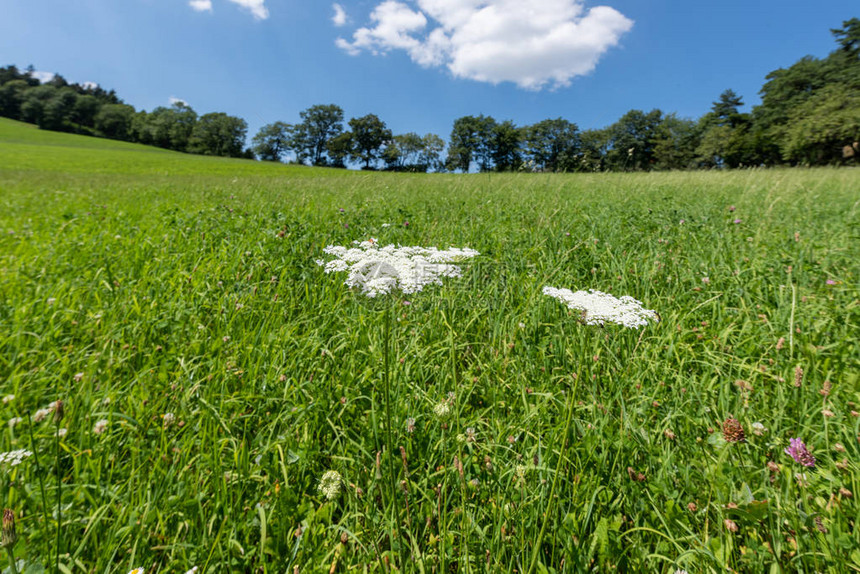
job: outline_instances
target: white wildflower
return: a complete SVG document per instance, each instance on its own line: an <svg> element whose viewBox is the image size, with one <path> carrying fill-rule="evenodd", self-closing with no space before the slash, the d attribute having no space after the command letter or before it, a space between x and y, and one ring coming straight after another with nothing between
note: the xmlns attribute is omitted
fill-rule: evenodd
<svg viewBox="0 0 860 574"><path fill-rule="evenodd" d="M422 291L426 285L442 285L442 278L455 278L461 275L461 268L454 264L479 255L478 251L468 248L451 248L443 251L435 247L428 248L415 246L410 247L390 245L380 247L374 238L363 242L354 242L357 247L329 246L324 249L325 253L334 258L323 265L325 273L349 272L345 284L352 288L358 288L369 298L397 289L406 294Z"/></svg>
<svg viewBox="0 0 860 574"><path fill-rule="evenodd" d="M21 423L23 419L20 417L14 417L10 419L9 418L8 424L9 428L13 428L18 425L17 424Z"/></svg>
<svg viewBox="0 0 860 574"><path fill-rule="evenodd" d="M197 570L198 572L198 568L199 567L195 566L193 567L187 571L186 572L185 574L196 574Z"/></svg>
<svg viewBox="0 0 860 574"><path fill-rule="evenodd" d="M7 404L11 402L15 399L15 395L13 394L9 394L11 395L7 395L2 398L2 402L3 404Z"/></svg>
<svg viewBox="0 0 860 574"><path fill-rule="evenodd" d="M446 400L435 405L433 409L434 413L438 418L443 419L447 418L450 413L451 409L450 405Z"/></svg>
<svg viewBox="0 0 860 574"><path fill-rule="evenodd" d="M51 408L43 408L45 409L40 409L35 412L33 416L33 421L38 423L45 419L49 415L52 413L53 409Z"/></svg>
<svg viewBox="0 0 860 574"><path fill-rule="evenodd" d="M175 419L175 415L172 413L166 413L162 415L163 424L164 428L166 428L170 426L174 423Z"/></svg>
<svg viewBox="0 0 860 574"><path fill-rule="evenodd" d="M387 228L391 226L393 224L389 223L384 223L380 226L383 228Z"/></svg>
<svg viewBox="0 0 860 574"><path fill-rule="evenodd" d="M46 300L47 305L50 306L54 305L55 301L56 303L56 298L51 297Z"/></svg>
<svg viewBox="0 0 860 574"><path fill-rule="evenodd" d="M594 290L573 292L568 289L560 289L548 286L543 288L543 293L564 303L570 308L582 312L581 318L586 325L602 325L606 322L611 322L630 328L636 328L647 325L649 319L659 321L657 313L652 310L643 308L641 302L629 296L623 296L619 299L609 294Z"/></svg>
<svg viewBox="0 0 860 574"><path fill-rule="evenodd" d="M11 466L17 466L24 460L32 455L32 452L24 449L20 449L2 453L0 453L0 464L8 464Z"/></svg>
<svg viewBox="0 0 860 574"><path fill-rule="evenodd" d="M127 574L144 574L144 568L140 567L138 567L133 569Z"/></svg>
<svg viewBox="0 0 860 574"><path fill-rule="evenodd" d="M99 435L103 434L106 429L108 425L108 420L102 419L95 423L93 429L93 433Z"/></svg>
<svg viewBox="0 0 860 574"><path fill-rule="evenodd" d="M65 428L61 428L56 431L56 436L60 438L61 438L65 437L67 433L67 429Z"/></svg>
<svg viewBox="0 0 860 574"><path fill-rule="evenodd" d="M758 436L761 436L769 430L760 422L755 422L751 424L752 433Z"/></svg>
<svg viewBox="0 0 860 574"><path fill-rule="evenodd" d="M318 487L319 492L325 496L327 500L332 500L337 497L340 491L341 483L341 476L336 470L330 470L325 472L320 480Z"/></svg>

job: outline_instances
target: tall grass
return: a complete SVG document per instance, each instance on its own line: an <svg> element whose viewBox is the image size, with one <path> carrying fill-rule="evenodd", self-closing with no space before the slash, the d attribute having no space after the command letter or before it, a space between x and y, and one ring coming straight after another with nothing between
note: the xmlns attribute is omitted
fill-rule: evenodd
<svg viewBox="0 0 860 574"><path fill-rule="evenodd" d="M97 146L72 136L43 141L39 132L5 121L0 126L0 393L16 397L0 406L2 420L23 417L16 427L3 426L0 451L30 447L40 460L2 469L4 505L17 512L17 558L50 567L58 551L63 572L126 571L144 565L148 572L303 571L526 572L534 556L535 572L610 571L850 571L860 568L858 441L858 172L835 170L647 174L422 176L314 170ZM389 342L378 310L313 263L324 246L372 237L384 244L468 246L482 252L458 280L392 301ZM663 319L639 331L582 326L563 306L540 293L545 285L634 295ZM27 414L62 399L67 434L57 440L54 419L27 423ZM782 451L794 436L802 438L818 460L814 470L799 465ZM326 470L337 470L344 480L340 495L329 502L316 487ZM725 442L721 423L732 416L744 426L747 442ZM443 419L433 409L442 402L451 408ZM54 475L55 439L61 490Z"/></svg>

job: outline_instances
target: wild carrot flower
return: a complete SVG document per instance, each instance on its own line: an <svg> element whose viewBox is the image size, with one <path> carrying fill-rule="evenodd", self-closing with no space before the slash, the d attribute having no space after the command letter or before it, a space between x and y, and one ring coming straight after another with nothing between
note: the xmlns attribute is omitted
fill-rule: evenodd
<svg viewBox="0 0 860 574"><path fill-rule="evenodd" d="M318 487L319 492L325 496L327 500L332 500L337 497L340 491L341 483L341 476L336 470L330 470L325 472L320 480Z"/></svg>
<svg viewBox="0 0 860 574"><path fill-rule="evenodd" d="M357 247L327 246L323 252L333 257L331 261L317 260L317 264L324 266L325 273L349 272L345 284L350 287L360 289L362 293L369 297L386 294L394 289L398 289L406 294L422 291L425 286L434 284L441 285L443 277L453 278L461 276L461 268L453 263L476 257L480 253L470 248L453 248L446 250L440 250L435 247L401 246L387 245L381 248L375 239L354 243Z"/></svg>
<svg viewBox="0 0 860 574"><path fill-rule="evenodd" d="M790 446L783 450L784 452L793 458L798 463L807 467L814 467L816 462L815 459L808 450L806 446L800 438L790 438Z"/></svg>
<svg viewBox="0 0 860 574"><path fill-rule="evenodd" d="M565 304L570 308L581 312L581 319L587 325L602 325L606 322L614 323L630 328L636 328L647 325L649 319L660 321L656 312L643 308L641 302L629 296L624 296L617 298L610 294L594 290L573 292L568 289L560 289L547 286L543 288L543 294L554 298Z"/></svg>
<svg viewBox="0 0 860 574"><path fill-rule="evenodd" d="M24 460L32 455L32 452L24 449L21 449L12 451L0 453L0 464L8 464L11 466L17 466Z"/></svg>

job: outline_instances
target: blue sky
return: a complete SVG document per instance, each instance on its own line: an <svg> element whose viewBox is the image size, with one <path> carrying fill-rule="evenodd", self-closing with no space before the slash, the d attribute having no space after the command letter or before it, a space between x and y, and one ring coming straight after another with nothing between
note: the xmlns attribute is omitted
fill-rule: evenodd
<svg viewBox="0 0 860 574"><path fill-rule="evenodd" d="M220 110L248 120L250 138L262 125L275 121L298 122L300 111L314 104L338 103L348 119L375 112L394 132L436 133L447 139L455 118L482 113L523 125L561 116L586 129L608 126L630 109L660 109L694 119L705 112L722 91L730 87L754 105L766 74L808 55L822 57L836 47L829 30L858 15L856 0L727 0L702 2L687 0L337 0L0 0L0 64L33 65L38 71L62 73L69 81L95 82L112 89L136 108L150 110L178 98L188 102L200 114Z"/></svg>

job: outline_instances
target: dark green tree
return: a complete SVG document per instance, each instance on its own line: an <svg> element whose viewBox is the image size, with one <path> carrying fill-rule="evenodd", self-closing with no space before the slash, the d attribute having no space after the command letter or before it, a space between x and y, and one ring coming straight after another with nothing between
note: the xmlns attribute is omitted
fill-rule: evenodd
<svg viewBox="0 0 860 574"><path fill-rule="evenodd" d="M199 154L229 157L244 157L244 142L246 137L247 127L245 120L220 112L202 115L195 125L189 140L189 150Z"/></svg>
<svg viewBox="0 0 860 574"><path fill-rule="evenodd" d="M392 134L383 121L373 114L369 114L358 118L352 118L349 122L352 143L350 158L357 162L363 162L363 169L372 169L375 165L380 156L383 146L392 139Z"/></svg>
<svg viewBox="0 0 860 574"><path fill-rule="evenodd" d="M314 165L327 165L328 142L343 132L343 111L339 106L332 104L330 105L317 105L300 112L301 122L296 127L294 134L294 140L291 147L297 152L299 161L309 160Z"/></svg>
<svg viewBox="0 0 860 574"><path fill-rule="evenodd" d="M294 129L292 125L279 121L263 126L254 137L252 141L252 149L258 158L264 161L273 161L280 162L291 149Z"/></svg>
<svg viewBox="0 0 860 574"><path fill-rule="evenodd" d="M520 145L522 137L520 130L512 121L508 120L501 123L495 124L492 128L490 139L490 158L496 171L515 171L519 169L522 164L522 157Z"/></svg>
<svg viewBox="0 0 860 574"><path fill-rule="evenodd" d="M605 156L605 162L606 168L615 171L646 170L652 169L655 163L654 154L658 127L662 120L662 112L657 109L647 113L640 110L630 110L614 124L606 129L608 147Z"/></svg>
<svg viewBox="0 0 860 574"><path fill-rule="evenodd" d="M657 129L654 142L654 152L655 168L663 170L678 170L691 169L697 166L697 150L701 141L701 131L697 122L689 119L678 118L676 114L672 113L664 116Z"/></svg>
<svg viewBox="0 0 860 574"><path fill-rule="evenodd" d="M581 155L581 142L578 127L573 123L561 118L544 120L528 127L524 128L524 153L532 169L543 171L574 171L578 169Z"/></svg>
<svg viewBox="0 0 860 574"><path fill-rule="evenodd" d="M94 119L94 126L103 136L114 139L128 139L131 134L130 130L135 112L134 107L123 104L106 104L101 107Z"/></svg>

